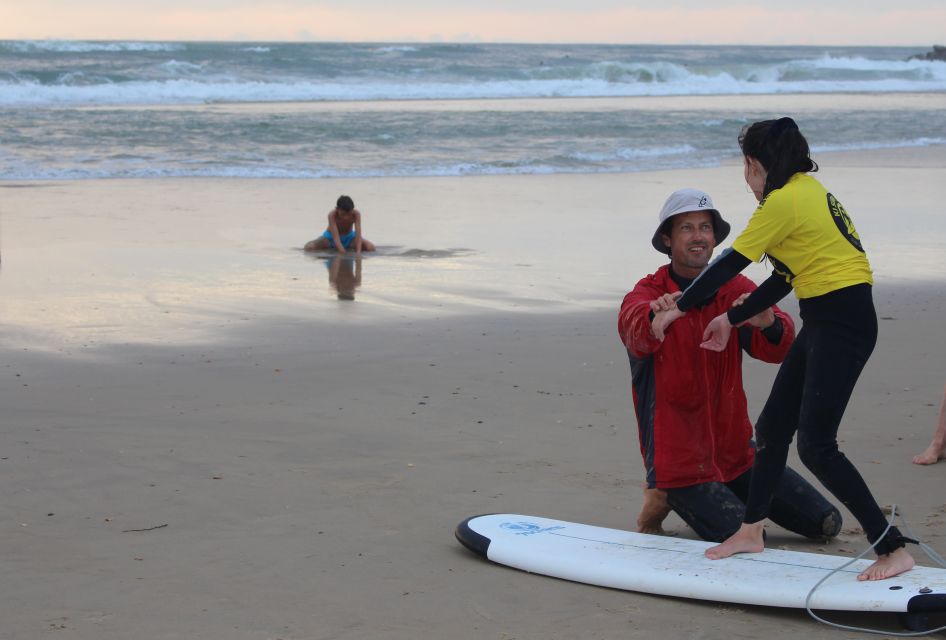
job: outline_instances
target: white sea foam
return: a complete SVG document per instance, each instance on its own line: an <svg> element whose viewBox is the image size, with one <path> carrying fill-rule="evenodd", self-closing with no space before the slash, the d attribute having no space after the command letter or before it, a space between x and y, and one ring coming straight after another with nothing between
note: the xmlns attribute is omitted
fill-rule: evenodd
<svg viewBox="0 0 946 640"><path fill-rule="evenodd" d="M196 64L170 62L164 64L165 69L176 72L187 71L190 79L147 81L85 83L78 87L64 80L56 84L41 84L33 80L0 80L0 106L53 105L195 104L199 103L337 101L422 100L581 97L613 97L711 95L758 95L783 93L926 92L946 91L946 73L930 79L824 80L738 80L725 73L711 77L691 74L672 82L616 82L599 79L495 81L477 83L465 82L320 82L202 81L198 76L200 69Z"/></svg>
<svg viewBox="0 0 946 640"><path fill-rule="evenodd" d="M630 148L621 148L609 153L598 153L576 152L569 154L568 157L585 162L611 162L617 160L633 160L686 155L695 152L696 148L690 145L685 144L666 147Z"/></svg>
<svg viewBox="0 0 946 640"><path fill-rule="evenodd" d="M750 51L702 58L697 52L646 52L633 48L575 49L575 59L554 49L547 64L542 49L433 47L420 45L353 46L348 50L323 49L316 45L286 44L287 56L258 57L272 48L266 45L201 44L189 46L181 43L61 41L0 41L0 67L9 69L0 79L0 106L171 104L221 102L369 101L516 98L712 95L752 95L790 93L857 92L946 92L946 65L931 61L865 57L852 54L820 54L800 49L796 57L769 55L760 59ZM54 58L62 76L54 81L17 59L3 60L4 51ZM88 60L79 53L116 53ZM81 82L71 82L73 72L86 74ZM455 63L444 64L443 56L457 56ZM156 79L154 69L173 78ZM394 54L419 52L417 59Z"/></svg>
<svg viewBox="0 0 946 640"><path fill-rule="evenodd" d="M936 75L936 71L942 71L941 67L946 66L939 62L918 59L908 60L882 60L859 57L832 56L827 55L814 59L809 62L813 68L864 71L879 71L883 72L898 71L928 71Z"/></svg>
<svg viewBox="0 0 946 640"><path fill-rule="evenodd" d="M148 42L114 42L92 41L48 40L33 40L29 41L0 41L0 48L23 53L42 51L61 53L119 52L146 52L181 51L186 49L186 45L174 43Z"/></svg>
<svg viewBox="0 0 946 640"><path fill-rule="evenodd" d="M0 151L0 179L215 177L296 178L534 174L631 171L712 165L738 154L733 138L747 118L763 117L743 106L761 103L751 99L700 101L701 109L691 110L692 101L679 101L679 111L669 115L646 101L629 101L626 107L595 109L596 101L553 101L538 119L529 105L544 98L841 93L926 93L887 98L875 114L858 99L840 99L836 110L799 112L818 151L946 144L946 118L938 107L946 90L946 64L906 60L910 51L894 50L778 48L773 49L519 46L348 45L225 43L111 43L42 41L22 43L0 42L0 129L6 132ZM495 112L472 99L514 99ZM406 102L369 109L343 103L402 100ZM285 108L278 103L337 101L323 107ZM205 108L200 104L277 103L272 106ZM786 102L805 105L825 102L820 98L794 97ZM423 101L456 100L455 105L423 104Z"/></svg>
<svg viewBox="0 0 946 640"><path fill-rule="evenodd" d="M377 53L390 53L415 52L418 50L416 47L404 45L397 46L390 46L380 47L374 50Z"/></svg>
<svg viewBox="0 0 946 640"><path fill-rule="evenodd" d="M812 153L822 153L840 151L855 151L884 149L907 148L918 148L941 145L946 145L946 138L930 137L921 137L919 138L895 141L879 142L843 143L844 144L822 145L812 145L811 148Z"/></svg>
<svg viewBox="0 0 946 640"><path fill-rule="evenodd" d="M166 72L174 74L186 74L191 75L198 74L203 71L203 65L192 63L184 61L180 61L172 59L159 65L159 67Z"/></svg>

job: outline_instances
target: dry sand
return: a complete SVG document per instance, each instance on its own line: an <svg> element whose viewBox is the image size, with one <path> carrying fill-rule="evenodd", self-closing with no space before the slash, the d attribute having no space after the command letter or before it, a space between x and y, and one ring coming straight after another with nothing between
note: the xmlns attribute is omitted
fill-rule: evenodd
<svg viewBox="0 0 946 640"><path fill-rule="evenodd" d="M687 185L709 189L737 229L752 211L734 166L633 175L293 182L263 181L136 181L0 184L0 327L3 424L0 430L0 637L15 639L476 639L856 637L815 624L804 612L678 600L579 585L505 569L475 558L452 539L454 525L471 514L509 511L629 529L639 506L642 471L630 401L628 364L614 327L621 295L661 260L647 244L660 203L671 189ZM939 215L944 152L936 149L832 157L823 177L852 214L875 257L881 337L841 427L842 448L862 471L882 504L898 503L922 538L944 553L946 464L918 468L909 459L927 445L944 381L944 225ZM312 206L350 190L364 210L373 241L398 247L364 260L364 277L354 302L337 301L323 266L295 249L320 230ZM849 516L842 536L829 544L812 543L770 528L771 545L845 555L865 544ZM750 361L748 396L754 413L765 399L775 368ZM839 615L842 622L897 628L892 616ZM694 534L673 516L667 527L682 537ZM399 215L369 217L385 203ZM916 243L916 252L889 249Z"/></svg>

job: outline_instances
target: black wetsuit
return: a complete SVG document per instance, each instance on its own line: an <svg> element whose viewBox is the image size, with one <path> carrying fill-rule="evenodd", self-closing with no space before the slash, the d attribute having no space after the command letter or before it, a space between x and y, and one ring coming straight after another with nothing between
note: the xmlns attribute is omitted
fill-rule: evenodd
<svg viewBox="0 0 946 640"><path fill-rule="evenodd" d="M773 496L786 464L789 446L797 430L799 458L858 520L871 542L878 541L887 526L887 520L858 471L837 447L838 428L856 382L876 343L877 319L873 303L871 285L865 283L839 289L823 295L799 300L800 314L804 323L780 368L769 397L756 425L756 454L743 522L755 523L769 516ZM684 312L706 297L748 265L750 260L736 251L727 250L687 289L676 304ZM742 305L727 312L730 322L737 325L784 297L792 288L782 274L774 273ZM887 554L904 545L906 540L894 526L875 548L877 554Z"/></svg>

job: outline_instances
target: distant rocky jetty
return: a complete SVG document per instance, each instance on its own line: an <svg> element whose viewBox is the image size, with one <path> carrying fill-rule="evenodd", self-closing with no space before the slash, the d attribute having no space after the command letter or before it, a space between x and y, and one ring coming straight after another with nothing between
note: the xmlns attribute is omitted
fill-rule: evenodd
<svg viewBox="0 0 946 640"><path fill-rule="evenodd" d="M938 45L934 45L933 50L924 54L921 54L910 56L910 60L916 59L921 60L942 61L946 62L946 46Z"/></svg>

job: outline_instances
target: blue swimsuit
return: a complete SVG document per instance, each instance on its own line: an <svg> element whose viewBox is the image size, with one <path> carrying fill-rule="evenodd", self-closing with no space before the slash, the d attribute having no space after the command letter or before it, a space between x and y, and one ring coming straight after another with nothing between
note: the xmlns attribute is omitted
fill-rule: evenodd
<svg viewBox="0 0 946 640"><path fill-rule="evenodd" d="M343 248L348 249L356 237L356 232L354 229L340 238ZM328 240L330 249L338 249L335 245L334 240L330 231L327 230L323 232L322 236Z"/></svg>

